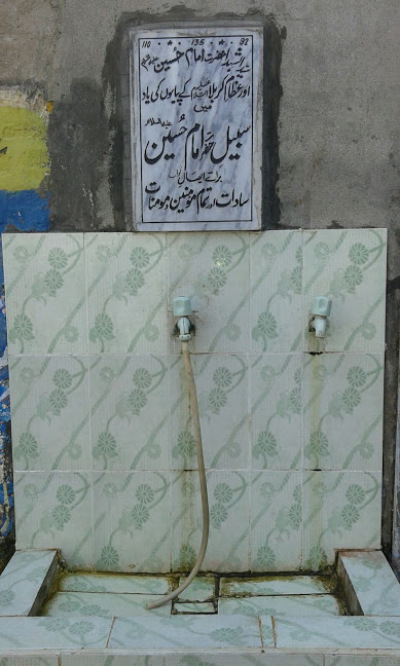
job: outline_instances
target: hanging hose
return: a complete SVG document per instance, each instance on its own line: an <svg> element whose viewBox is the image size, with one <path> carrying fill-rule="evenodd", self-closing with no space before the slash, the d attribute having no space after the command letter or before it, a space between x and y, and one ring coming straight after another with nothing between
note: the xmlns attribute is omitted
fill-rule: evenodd
<svg viewBox="0 0 400 666"><path fill-rule="evenodd" d="M196 450L198 471L200 487L202 508L202 538L200 548L194 565L190 573L183 584L166 596L162 597L156 601L146 605L146 608L150 610L159 607L176 598L187 588L196 576L203 562L208 543L209 531L209 509L207 489L205 469L200 425L196 389L190 357L188 342L182 341L182 352L184 365L188 386L189 402L193 418L193 425Z"/></svg>

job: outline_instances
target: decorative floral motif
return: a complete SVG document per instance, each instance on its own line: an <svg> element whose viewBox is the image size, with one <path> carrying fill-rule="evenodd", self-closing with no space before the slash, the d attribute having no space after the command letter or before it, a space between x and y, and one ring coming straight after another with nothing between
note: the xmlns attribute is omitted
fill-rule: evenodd
<svg viewBox="0 0 400 666"><path fill-rule="evenodd" d="M358 406L361 402L361 398L360 394L358 390L352 386L349 386L343 393L342 398L343 406L345 411L350 414L353 412L354 408Z"/></svg>
<svg viewBox="0 0 400 666"><path fill-rule="evenodd" d="M367 378L365 371L361 367L357 366L352 366L349 370L347 374L347 381L352 387L359 388L366 384Z"/></svg>
<svg viewBox="0 0 400 666"><path fill-rule="evenodd" d="M39 454L38 451L38 444L36 439L30 432L22 433L19 439L19 443L22 451L25 455L31 458L37 458Z"/></svg>
<svg viewBox="0 0 400 666"><path fill-rule="evenodd" d="M53 382L59 389L66 390L71 387L72 383L72 378L70 373L64 368L59 368L61 369L56 370L53 376Z"/></svg>
<svg viewBox="0 0 400 666"><path fill-rule="evenodd" d="M129 271L126 276L126 282L129 295L136 295L139 289L145 284L145 280L142 272L139 269L135 268Z"/></svg>
<svg viewBox="0 0 400 666"><path fill-rule="evenodd" d="M18 314L14 320L13 327L11 333L12 336L25 340L30 340L34 339L32 322L28 316L24 314Z"/></svg>
<svg viewBox="0 0 400 666"><path fill-rule="evenodd" d="M180 432L177 439L177 452L184 457L190 457L194 455L195 451L195 441L193 435L187 430Z"/></svg>
<svg viewBox="0 0 400 666"><path fill-rule="evenodd" d="M225 388L231 385L232 381L232 374L227 368L222 366L217 368L214 372L213 376L213 380L216 385L222 388Z"/></svg>
<svg viewBox="0 0 400 666"><path fill-rule="evenodd" d="M348 488L346 492L346 498L350 504L362 504L364 501L366 496L365 492L361 486L357 484L351 484Z"/></svg>
<svg viewBox="0 0 400 666"><path fill-rule="evenodd" d="M110 340L114 338L114 328L113 323L110 317L105 313L101 313L96 315L94 325L90 332L90 339L94 341L98 338L102 340Z"/></svg>
<svg viewBox="0 0 400 666"><path fill-rule="evenodd" d="M349 255L350 261L354 264L359 265L363 265L368 261L369 257L369 252L364 244L358 242L352 245L349 251Z"/></svg>
<svg viewBox="0 0 400 666"><path fill-rule="evenodd" d="M227 278L225 273L223 269L218 266L214 266L210 271L208 275L208 280L211 290L215 294L217 294L219 290L226 284Z"/></svg>
<svg viewBox="0 0 400 666"><path fill-rule="evenodd" d="M315 245L314 252L315 256L325 265L328 261L331 253L328 244L323 242L320 242Z"/></svg>
<svg viewBox="0 0 400 666"><path fill-rule="evenodd" d="M147 399L146 394L143 390L138 388L134 390L129 394L128 399L128 403L130 411L137 416L139 414L141 409L147 404Z"/></svg>
<svg viewBox="0 0 400 666"><path fill-rule="evenodd" d="M212 389L208 397L208 402L211 409L213 413L218 414L221 408L225 406L227 402L227 398L226 393L223 389L218 386Z"/></svg>
<svg viewBox="0 0 400 666"><path fill-rule="evenodd" d="M66 394L60 388L56 388L50 393L49 398L49 402L51 409L55 415L59 415L61 410L65 408L68 402Z"/></svg>
<svg viewBox="0 0 400 666"><path fill-rule="evenodd" d="M96 458L102 455L111 458L116 457L117 453L117 444L115 439L111 433L107 431L103 431L105 432L100 433L98 438L97 445L94 449L93 454Z"/></svg>
<svg viewBox="0 0 400 666"><path fill-rule="evenodd" d="M363 280L363 275L361 269L357 265L353 264L346 268L344 275L344 280L348 293L355 293L355 288L361 284Z"/></svg>
<svg viewBox="0 0 400 666"><path fill-rule="evenodd" d="M70 511L65 504L59 504L53 509L52 514L52 518L55 525L57 529L62 530L65 524L69 522L71 518L71 514Z"/></svg>
<svg viewBox="0 0 400 666"><path fill-rule="evenodd" d="M192 567L196 559L196 554L194 549L188 545L184 544L180 547L179 560L179 566L184 569L187 569Z"/></svg>
<svg viewBox="0 0 400 666"><path fill-rule="evenodd" d="M400 637L400 623L399 623L392 621L389 620L382 622L379 626L380 631L385 634L388 635Z"/></svg>
<svg viewBox="0 0 400 666"><path fill-rule="evenodd" d="M233 492L231 488L228 484L224 483L218 483L214 491L214 496L219 504L227 504L232 501L233 496Z"/></svg>
<svg viewBox="0 0 400 666"><path fill-rule="evenodd" d="M48 260L51 265L53 269L59 270L63 270L67 266L68 262L68 256L62 248L58 247L53 247L49 252L48 256Z"/></svg>
<svg viewBox="0 0 400 666"><path fill-rule="evenodd" d="M8 590L4 590L0 591L0 606L6 606L12 603L15 598L15 592L10 589L6 589Z"/></svg>
<svg viewBox="0 0 400 666"><path fill-rule="evenodd" d="M253 449L254 456L257 458L264 455L275 456L278 454L277 447L277 441L274 435L269 431L261 431L258 436L257 441Z"/></svg>
<svg viewBox="0 0 400 666"><path fill-rule="evenodd" d="M150 256L147 250L141 246L138 246L133 249L130 256L130 261L135 267L139 269L143 269L147 267L150 263Z"/></svg>
<svg viewBox="0 0 400 666"><path fill-rule="evenodd" d="M320 430L311 433L310 439L308 444L305 448L305 454L307 458L311 458L313 456L318 456L325 457L329 455L329 449L328 447L329 443L328 439L324 433Z"/></svg>
<svg viewBox="0 0 400 666"><path fill-rule="evenodd" d="M151 504L154 499L154 492L152 488L147 484L142 484L138 486L135 494L138 501L143 504Z"/></svg>
<svg viewBox="0 0 400 666"><path fill-rule="evenodd" d="M226 507L221 503L215 503L210 509L210 520L211 524L214 528L218 529L221 525L228 517L228 513Z"/></svg>
<svg viewBox="0 0 400 666"><path fill-rule="evenodd" d="M100 372L100 376L103 381L108 382L112 381L114 379L114 375L115 375L114 371L111 367L107 366L104 366Z"/></svg>
<svg viewBox="0 0 400 666"><path fill-rule="evenodd" d="M118 553L115 548L111 545L107 545L102 548L100 559L100 569L102 566L108 569L116 569L119 564L119 557Z"/></svg>
<svg viewBox="0 0 400 666"><path fill-rule="evenodd" d="M149 520L150 514L148 508L142 503L134 505L131 511L131 517L134 524L136 528L141 529L144 524Z"/></svg>
<svg viewBox="0 0 400 666"><path fill-rule="evenodd" d="M133 379L133 383L139 388L143 390L149 388L152 382L152 377L149 371L145 368L140 367L134 372Z"/></svg>
<svg viewBox="0 0 400 666"><path fill-rule="evenodd" d="M366 631L368 632L373 631L377 628L376 623L373 619L365 617L350 618L350 624L355 628L360 631Z"/></svg>
<svg viewBox="0 0 400 666"><path fill-rule="evenodd" d="M228 247L224 246L225 245L221 245L216 247L213 253L212 258L216 266L223 268L227 267L232 261L232 254Z"/></svg>
<svg viewBox="0 0 400 666"><path fill-rule="evenodd" d="M257 328L261 335L268 338L272 339L278 337L277 324L275 317L269 312L265 311L259 315L257 324Z"/></svg>
<svg viewBox="0 0 400 666"><path fill-rule="evenodd" d="M63 286L63 278L60 272L54 269L50 269L45 275L43 280L46 290L50 296L56 296L57 290Z"/></svg>
<svg viewBox="0 0 400 666"><path fill-rule="evenodd" d="M351 529L352 525L356 523L359 520L360 516L358 509L352 504L348 504L343 507L341 512L341 516L346 529Z"/></svg>
<svg viewBox="0 0 400 666"><path fill-rule="evenodd" d="M276 558L275 554L269 546L265 545L259 548L257 552L256 559L258 564L266 570L275 566Z"/></svg>
<svg viewBox="0 0 400 666"><path fill-rule="evenodd" d="M315 546L311 548L306 564L306 567L310 570L315 572L324 569L327 565L327 555L325 551L321 546Z"/></svg>
<svg viewBox="0 0 400 666"><path fill-rule="evenodd" d="M56 497L59 503L63 505L68 505L73 503L75 499L75 493L71 486L67 485L62 485L57 489Z"/></svg>

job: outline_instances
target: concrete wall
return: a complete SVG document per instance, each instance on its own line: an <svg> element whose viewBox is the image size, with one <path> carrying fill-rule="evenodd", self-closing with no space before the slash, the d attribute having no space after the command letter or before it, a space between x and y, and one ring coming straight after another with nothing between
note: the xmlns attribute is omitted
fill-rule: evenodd
<svg viewBox="0 0 400 666"><path fill-rule="evenodd" d="M180 22L184 20L263 18L274 41L270 54L273 64L267 71L275 76L271 99L273 111L270 128L272 140L269 151L271 174L267 225L277 228L323 228L388 227L389 239L386 393L384 445L385 453L384 546L390 548L397 399L399 292L400 283L399 250L399 121L400 11L397 0L355 2L319 0L288 2L284 0L224 0L219 2L190 0L184 5L149 0L144 7L136 0L119 0L107 3L93 0L6 0L0 7L0 56L2 85L42 86L49 110L48 142L51 164L50 184L45 186L50 194L50 222L52 230L123 230L128 228L123 208L123 123L118 84L122 66L121 37L123 25L154 20Z"/></svg>

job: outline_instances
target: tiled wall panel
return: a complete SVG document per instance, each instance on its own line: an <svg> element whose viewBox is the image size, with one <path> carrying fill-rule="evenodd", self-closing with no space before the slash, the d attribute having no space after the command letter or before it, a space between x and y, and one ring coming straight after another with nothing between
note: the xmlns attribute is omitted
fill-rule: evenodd
<svg viewBox="0 0 400 666"><path fill-rule="evenodd" d="M386 230L365 230L275 231L256 233L126 234L8 234L3 237L8 324L18 547L60 547L70 565L129 572L166 571L190 567L201 539L201 514L192 421L178 341L173 334L172 298L179 295L191 296L196 333L190 344L198 395L210 500L210 542L203 567L226 572L315 569L333 561L335 548L379 547L380 525L386 251ZM311 303L315 294L331 296L333 303L327 336L321 343L307 330Z"/></svg>

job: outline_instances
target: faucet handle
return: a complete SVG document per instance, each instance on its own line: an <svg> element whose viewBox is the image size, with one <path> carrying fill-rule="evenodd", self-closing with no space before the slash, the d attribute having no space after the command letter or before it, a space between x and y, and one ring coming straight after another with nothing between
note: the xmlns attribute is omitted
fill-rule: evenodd
<svg viewBox="0 0 400 666"><path fill-rule="evenodd" d="M330 298L322 296L316 296L313 300L311 312L312 315L315 315L327 317L329 316L331 311L332 301Z"/></svg>

